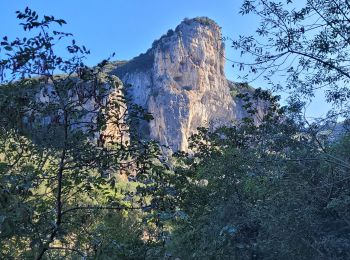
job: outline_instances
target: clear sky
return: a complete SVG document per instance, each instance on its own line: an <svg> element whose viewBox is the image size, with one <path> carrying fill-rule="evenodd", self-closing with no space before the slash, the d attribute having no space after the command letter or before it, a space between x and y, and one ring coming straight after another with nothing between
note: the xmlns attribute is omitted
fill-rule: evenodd
<svg viewBox="0 0 350 260"><path fill-rule="evenodd" d="M73 33L78 43L84 45L91 50L91 54L87 61L88 65L93 65L115 52L118 60L130 59L147 50L155 40L170 29L174 29L185 17L192 18L198 16L207 16L217 22L222 28L223 36L234 38L241 34L253 34L258 22L253 16L242 16L238 13L243 0L99 0L59 0L55 1L43 0L0 0L1 4L0 17L0 36L6 35L10 37L20 36L22 32L15 14L15 10L23 10L27 6L41 14L50 15L66 20L67 24L62 31ZM308 111L309 116L324 114L326 110L322 101L318 98L311 106ZM226 74L229 79L238 81L238 72L234 70L228 61L226 67ZM232 60L237 55L227 43L226 56ZM265 83L261 78L251 83L255 87L266 87Z"/></svg>

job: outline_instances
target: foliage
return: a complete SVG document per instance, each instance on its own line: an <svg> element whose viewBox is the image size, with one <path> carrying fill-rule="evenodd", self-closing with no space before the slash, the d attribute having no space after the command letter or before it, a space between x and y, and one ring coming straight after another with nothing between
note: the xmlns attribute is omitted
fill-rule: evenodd
<svg viewBox="0 0 350 260"><path fill-rule="evenodd" d="M41 17L27 7L24 12L17 12L17 17L21 20L24 30L30 31L29 37L11 41L5 36L2 41L0 68L2 82L0 88L0 119L1 123L0 136L1 145L0 156L0 238L0 256L5 259L33 259L91 257L99 259L140 258L161 241L154 233L161 232L161 227L153 223L157 221L157 201L162 201L161 187L155 191L147 188L159 184L158 177L164 169L156 143L143 141L134 130L135 124L142 120L152 120L151 115L138 106L129 102L123 86L117 77L105 73L108 60L104 60L94 68L89 68L83 64L84 57L90 53L84 46L78 46L74 40L66 47L67 55L62 57L55 54L60 45L69 42L72 34L51 30L57 25L62 26L66 21L49 16ZM121 189L120 176L137 176L147 184L140 183L128 184L129 188ZM142 222L144 217L148 217L149 222ZM150 239L145 239L145 231Z"/></svg>
<svg viewBox="0 0 350 260"><path fill-rule="evenodd" d="M203 16L204 17L196 17L192 19L186 18L183 20L183 24L184 23L188 25L190 24L192 24L190 23L194 21L206 26L212 26L216 27L217 25L215 21L207 17Z"/></svg>
<svg viewBox="0 0 350 260"><path fill-rule="evenodd" d="M149 50L145 53L143 53L122 65L118 66L115 72L119 77L123 77L124 75L130 71L138 71L142 72L150 70L152 68L154 60L154 56L153 51Z"/></svg>
<svg viewBox="0 0 350 260"><path fill-rule="evenodd" d="M192 155L180 154L176 173L183 178L178 190L182 189L180 204L185 218L179 218L174 221L175 232L168 249L175 257L197 259L349 259L349 212L347 208L349 187L348 175L350 170L348 158L345 154L349 152L349 140L346 135L336 143L331 143L314 136L312 130L303 127L302 120L299 124L295 122L296 115L286 108L279 108L276 103L258 127L249 120L236 127L221 128L213 132L203 129L191 139ZM318 142L322 142L324 150L320 150ZM274 105L273 98L269 101Z"/></svg>
<svg viewBox="0 0 350 260"><path fill-rule="evenodd" d="M348 1L338 0L331 1L321 0L291 1L245 0L241 9L241 15L251 14L256 16L260 22L255 35L249 36L241 36L233 42L233 47L241 52L242 61L236 64L242 70L246 68L249 76L256 74L261 75L276 89L290 92L296 99L307 100L313 97L317 91L323 91L328 102L332 103L336 109L332 114L333 117L340 115L346 117L349 110L348 104L349 98L349 81L350 77L349 66L349 46L348 34L350 29L349 25L350 7ZM252 58L252 62L246 62Z"/></svg>
<svg viewBox="0 0 350 260"><path fill-rule="evenodd" d="M241 70L248 68L247 78L255 74L262 76L277 90L282 90L291 93L289 107L278 107L278 98L270 96L267 91L249 91L239 95L250 117L244 118L238 126L220 128L212 132L202 128L191 139L191 154L179 153L175 172L181 180L176 186L181 190L180 209L185 217L174 219L173 241L168 244L168 249L175 257L199 259L349 259L350 235L348 202L349 187L349 132L345 129L335 139L330 132L338 117L348 118L349 46L348 36L349 28L349 5L347 1L306 0L305 5L299 8L296 1L245 0L241 9L242 14L254 14L261 20L255 36L242 36L233 42L233 47L240 51L244 61L236 62ZM306 120L302 112L305 101L312 98L319 89L323 89L327 99L333 106L327 117L311 123ZM261 120L255 120L257 99L270 106Z"/></svg>
<svg viewBox="0 0 350 260"><path fill-rule="evenodd" d="M329 102L343 105L339 111L343 117L347 112L347 42L345 37L348 4L340 1L308 0L305 8L289 10L289 6L267 1L246 1L241 9L243 13L253 12L263 19L257 34L266 38L269 49L265 52L252 37L243 37L234 43L234 47L243 49L243 54L252 53L257 61L249 67L253 73L271 69L267 77L275 75L281 69L272 62L297 57L294 61L299 65L288 68L286 87L296 91L287 107L279 106L279 97L260 89L254 91L246 84L237 85L238 93L233 93L246 110L246 117L239 123L211 131L201 127L190 139L190 151L166 157L157 142L143 140L140 136L138 124L152 119L151 114L127 100L126 89L116 77L110 74L111 66L107 59L92 69L83 64L84 57L90 52L84 47L78 46L70 34L51 29L66 23L49 15L41 18L29 8L17 14L24 28L30 31L30 37L11 41L4 37L1 46L0 72L2 81L0 88L0 256L5 259L159 259L167 257L186 259L349 259L350 245L349 133L347 129L337 136L329 135L329 121L306 122L302 113L303 101L301 97L312 96L315 87L328 87ZM65 58L56 55L57 44L70 42ZM149 65L150 53L145 53L133 66ZM317 23L312 23L315 16L320 18Z"/></svg>

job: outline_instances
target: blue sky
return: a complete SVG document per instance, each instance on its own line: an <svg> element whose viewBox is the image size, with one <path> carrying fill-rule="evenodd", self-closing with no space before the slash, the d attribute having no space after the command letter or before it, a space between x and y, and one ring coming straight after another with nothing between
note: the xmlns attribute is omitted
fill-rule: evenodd
<svg viewBox="0 0 350 260"><path fill-rule="evenodd" d="M113 0L64 0L54 1L34 0L36 1L16 0L6 1L2 0L0 14L0 36L7 35L11 37L19 36L22 32L15 14L15 10L23 10L27 6L41 14L50 15L66 20L67 24L62 31L73 33L77 42L86 46L91 50L91 54L86 63L92 65L107 57L115 51L118 60L130 59L145 51L151 46L152 42L170 29L174 29L185 17L207 16L217 22L222 28L223 36L234 38L241 34L253 34L258 22L253 16L242 16L238 13L243 0ZM308 110L308 115L313 116L324 114L326 110L319 96ZM232 80L237 80L238 72L234 70L228 61L226 67L226 76ZM231 59L235 59L236 54L227 43L226 56ZM266 87L265 83L261 78L251 84L256 87Z"/></svg>

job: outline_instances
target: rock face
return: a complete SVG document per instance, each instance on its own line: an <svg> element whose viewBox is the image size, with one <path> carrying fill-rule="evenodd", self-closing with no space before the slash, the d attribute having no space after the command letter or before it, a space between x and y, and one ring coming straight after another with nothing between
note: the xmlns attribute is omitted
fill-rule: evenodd
<svg viewBox="0 0 350 260"><path fill-rule="evenodd" d="M232 96L232 91L235 86L226 79L224 71L224 45L221 39L221 31L219 26L209 18L185 19L174 31L169 29L168 33L153 43L152 47L145 53L125 63L119 63L112 72L120 78L126 84L131 84L130 92L133 102L145 108L155 117L148 125L144 125L142 129L150 138L158 140L161 144L169 146L173 151L180 150L186 151L188 147L188 138L201 126L212 128L222 125L231 123L242 118L245 114L242 104Z"/></svg>

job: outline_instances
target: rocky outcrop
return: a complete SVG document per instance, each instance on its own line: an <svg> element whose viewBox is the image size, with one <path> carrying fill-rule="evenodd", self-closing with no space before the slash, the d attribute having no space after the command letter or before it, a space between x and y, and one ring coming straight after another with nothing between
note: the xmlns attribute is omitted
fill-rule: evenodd
<svg viewBox="0 0 350 260"><path fill-rule="evenodd" d="M237 98L237 94L244 92L252 92L252 88L244 84L236 84L227 80L224 71L225 60L224 51L220 27L213 20L202 18L185 19L182 23L155 42L147 52L129 61L120 61L108 64L104 69L106 73L97 81L100 87L96 88L95 83L83 81L73 75L69 83L64 75L62 80L58 74L56 78L63 86L72 85L71 89L63 88L67 101L78 107L75 128L84 130L96 128L97 120L96 115L107 109L106 104L119 102L107 102L123 96L125 84L132 86L127 91L133 102L140 106L153 115L154 119L149 122L144 121L140 123L139 130L144 137L157 140L160 144L168 146L172 151L188 151L188 138L196 132L198 127L206 127L213 129L223 125L230 125L248 115L244 108L244 102ZM41 82L39 77L37 87L31 91L33 98L39 107L51 106L58 103L58 95L53 89L49 82ZM52 114L34 115L36 110L28 108L28 113L24 115L23 122L27 125L30 133L30 125L48 125L62 122L62 116L59 110ZM104 136L103 142L110 140L125 140L124 136L125 131L120 132L120 127L116 127L110 123L102 133L97 132L95 137ZM258 105L255 120L264 114L264 103ZM126 123L112 118L107 122L118 122L119 126ZM107 111L124 108L124 106L117 106Z"/></svg>
<svg viewBox="0 0 350 260"><path fill-rule="evenodd" d="M161 144L169 146L173 150L188 150L188 138L201 126L213 128L239 120L246 115L241 102L234 97L238 89L226 79L224 71L224 47L220 27L210 19L201 17L193 19L186 19L173 30L169 30L168 33L153 43L152 47L145 53L128 62L118 63L112 72L120 78L126 84L131 84L130 92L133 102L143 107L153 114L154 118L149 124L142 127L142 131L151 138L158 140Z"/></svg>

